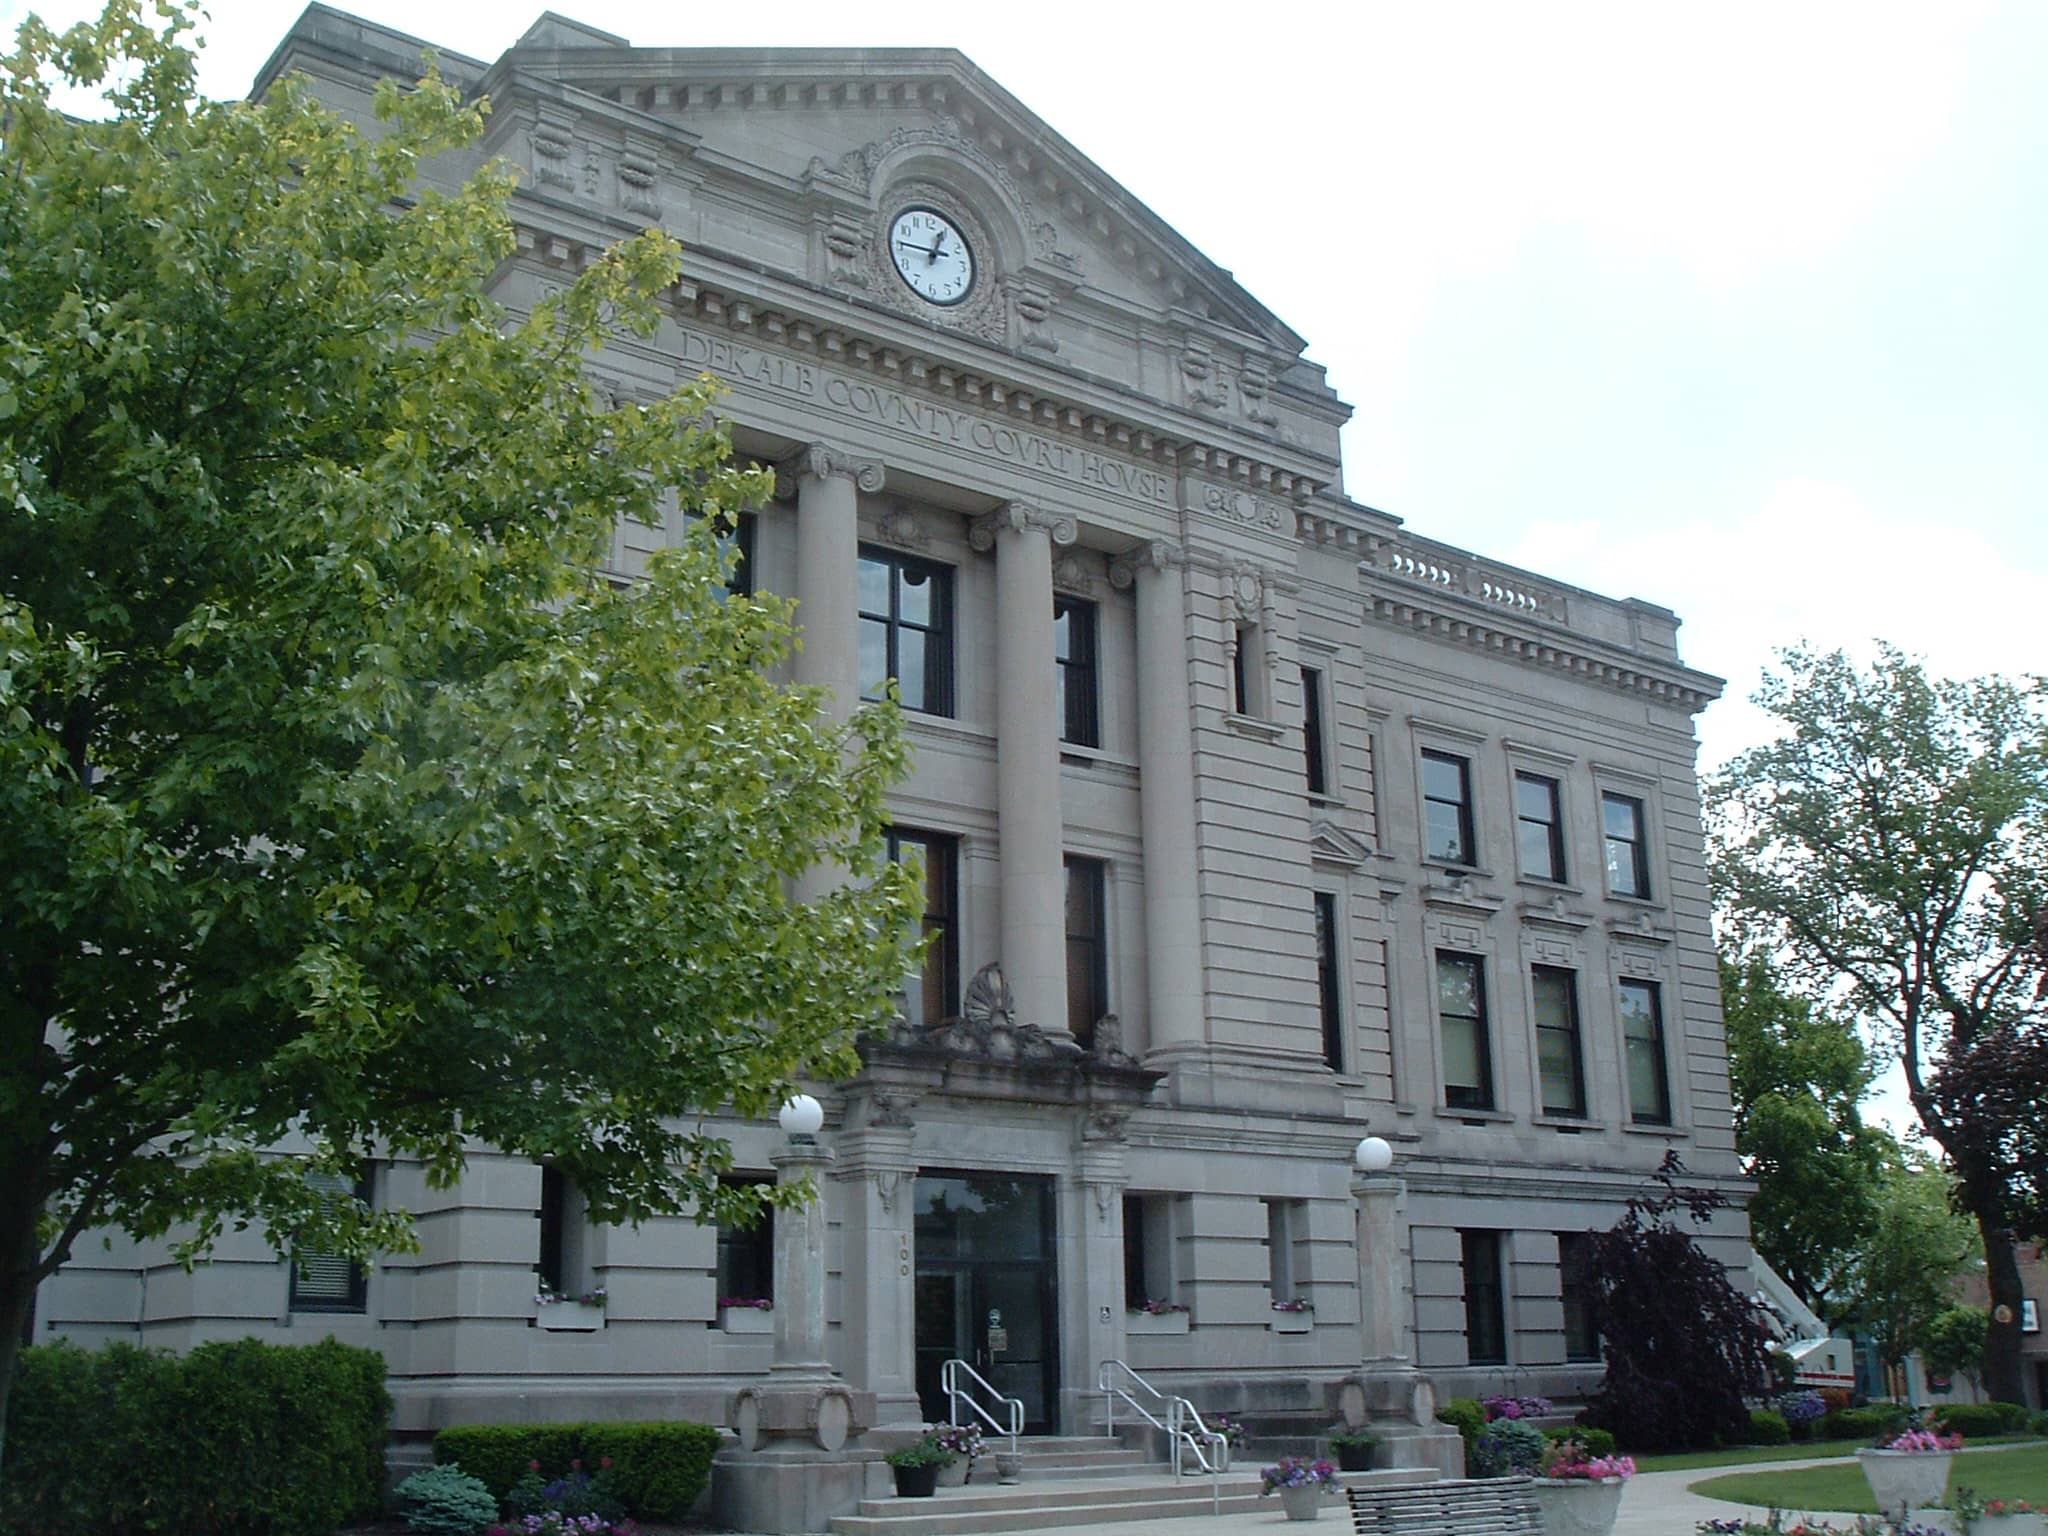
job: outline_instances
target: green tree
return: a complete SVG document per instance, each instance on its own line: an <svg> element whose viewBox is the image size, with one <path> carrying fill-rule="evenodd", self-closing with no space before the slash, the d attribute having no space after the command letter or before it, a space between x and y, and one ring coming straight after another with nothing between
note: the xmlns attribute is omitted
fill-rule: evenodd
<svg viewBox="0 0 2048 1536"><path fill-rule="evenodd" d="M1970 1222L1951 1208L1952 1182L1947 1173L1923 1156L1908 1154L1907 1160L1888 1168L1866 1237L1845 1274L1840 1290L1839 1316L1871 1337L1885 1363L1897 1368L1909 1354L1925 1345L1935 1319L1953 1304L1956 1280L1980 1250Z"/></svg>
<svg viewBox="0 0 2048 1536"><path fill-rule="evenodd" d="M608 1222L688 1209L731 1218L746 1202L717 1183L730 1151L700 1127L704 1111L771 1112L798 1077L853 1071L855 1032L884 1022L914 955L912 880L881 856L882 796L905 762L893 708L864 709L844 731L823 722L814 695L769 680L791 636L786 604L729 598L717 533L765 484L729 466L704 386L615 405L587 371L595 348L654 336L679 252L656 231L620 246L526 316L503 313L484 291L512 250L509 171L493 167L445 195L418 183L422 158L472 141L484 112L429 73L414 89L381 91L382 132L362 134L288 81L259 105L195 100L186 12L156 33L119 0L61 37L27 22L0 86L0 1180L0 1418L29 1299L87 1229L109 1225L195 1253L228 1222L262 1221L277 1241L359 1252L407 1241L404 1217L320 1199L305 1170L347 1171L365 1154L419 1159L444 1184L480 1142L555 1161ZM595 574L619 516L681 522L698 517L643 582L617 586ZM87 122L52 109L50 81L103 87L109 115ZM810 905L786 896L792 877L827 861L851 878Z"/></svg>
<svg viewBox="0 0 2048 1536"><path fill-rule="evenodd" d="M1721 960L1721 988L1733 1095L1737 1149L1758 1188L1748 1207L1754 1247L1815 1312L1825 1313L1829 1286L1855 1251L1873 1211L1885 1160L1897 1150L1887 1131L1863 1123L1858 1106L1876 1073L1858 1034L1779 986L1767 958L1754 952L1737 961Z"/></svg>
<svg viewBox="0 0 2048 1536"><path fill-rule="evenodd" d="M1953 1304L1930 1320L1923 1332L1921 1346L1924 1364L1930 1374L1938 1376L1965 1375L1974 1382L1979 1381L1984 1350L1990 1320L1987 1308Z"/></svg>
<svg viewBox="0 0 2048 1536"><path fill-rule="evenodd" d="M1998 1116L2041 1117L2044 1107L1940 1094L1937 1074L1949 1063L1961 1067L1987 1042L2039 1024L2042 953L2033 940L2048 900L2048 697L2041 679L1952 682L1928 678L1921 666L1887 646L1867 671L1843 655L1789 650L1756 697L1785 727L1780 739L1741 755L1709 785L1712 867L1724 921L1740 942L1771 954L1786 986L1865 1026L1899 1057L1915 1114L1956 1175L1958 1200L1977 1222L1985 1253L1993 1314L1985 1361L1986 1387L1995 1398L2018 1399L2020 1283L2014 1243L2030 1222L2010 1158L2025 1143Z"/></svg>

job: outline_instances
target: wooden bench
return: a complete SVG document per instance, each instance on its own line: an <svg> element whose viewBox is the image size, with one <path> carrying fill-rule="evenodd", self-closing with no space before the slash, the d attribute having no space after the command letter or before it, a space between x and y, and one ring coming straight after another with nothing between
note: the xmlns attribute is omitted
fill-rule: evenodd
<svg viewBox="0 0 2048 1536"><path fill-rule="evenodd" d="M1530 1478L1516 1478L1443 1480L1393 1488L1354 1488L1346 1490L1355 1536L1543 1536L1543 1526Z"/></svg>

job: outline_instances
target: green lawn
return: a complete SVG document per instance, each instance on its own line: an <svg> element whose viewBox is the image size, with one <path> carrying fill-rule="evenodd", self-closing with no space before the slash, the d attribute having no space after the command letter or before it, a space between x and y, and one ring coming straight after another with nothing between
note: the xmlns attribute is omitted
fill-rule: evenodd
<svg viewBox="0 0 2048 1536"><path fill-rule="evenodd" d="M1641 1472L1691 1470L1778 1461L1805 1461L1848 1456L1870 1445L1870 1439L1865 1438L1788 1444L1779 1446L1745 1446L1693 1452L1637 1454L1634 1459ZM2034 1444L2039 1442L2028 1436L1974 1437L1970 1443L1973 1447L1996 1444Z"/></svg>
<svg viewBox="0 0 2048 1536"><path fill-rule="evenodd" d="M1816 1512L1878 1513L1859 1464L1851 1461L1810 1468L1735 1474L1705 1479L1688 1485L1693 1493L1752 1506ZM1951 1466L1951 1492L1959 1482L1988 1497L2021 1498L2048 1504L2048 1443L2036 1442L2009 1449L1958 1454Z"/></svg>

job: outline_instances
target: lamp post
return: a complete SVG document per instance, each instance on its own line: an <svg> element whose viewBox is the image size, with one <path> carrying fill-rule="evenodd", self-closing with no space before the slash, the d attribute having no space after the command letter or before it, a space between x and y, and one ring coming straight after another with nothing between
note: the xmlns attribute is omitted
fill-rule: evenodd
<svg viewBox="0 0 2048 1536"><path fill-rule="evenodd" d="M1358 1205L1358 1242L1363 1330L1362 1361L1369 1365L1405 1365L1409 1359L1401 1283L1401 1247L1398 1208L1404 1191L1400 1180L1389 1175L1395 1158L1390 1142L1371 1134L1358 1142L1352 1156L1355 1170L1351 1188Z"/></svg>
<svg viewBox="0 0 2048 1536"><path fill-rule="evenodd" d="M773 1260L775 1319L772 1373L829 1374L825 1350L825 1224L819 1180L833 1155L815 1140L824 1118L822 1104L810 1094L798 1093L782 1104L777 1120L788 1141L772 1158L781 1185L811 1179L814 1197L799 1206L784 1207L777 1211Z"/></svg>

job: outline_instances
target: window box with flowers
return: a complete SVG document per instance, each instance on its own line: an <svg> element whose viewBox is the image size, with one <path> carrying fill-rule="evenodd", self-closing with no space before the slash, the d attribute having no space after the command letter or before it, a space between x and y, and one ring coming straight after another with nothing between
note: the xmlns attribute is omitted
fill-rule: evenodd
<svg viewBox="0 0 2048 1536"><path fill-rule="evenodd" d="M1303 1297L1272 1301L1269 1327L1272 1332L1284 1334L1306 1334L1312 1330L1314 1305Z"/></svg>
<svg viewBox="0 0 2048 1536"><path fill-rule="evenodd" d="M718 1328L729 1334L744 1334L765 1335L773 1332L773 1300L759 1297L723 1296L718 1299Z"/></svg>
<svg viewBox="0 0 2048 1536"><path fill-rule="evenodd" d="M595 1332L605 1328L607 1292L603 1287L579 1293L558 1292L543 1280L534 1296L535 1313L534 1326L553 1332Z"/></svg>
<svg viewBox="0 0 2048 1536"><path fill-rule="evenodd" d="M1190 1309L1186 1305L1166 1300L1153 1299L1126 1309L1126 1336L1146 1336L1183 1335L1188 1333L1191 1321Z"/></svg>

